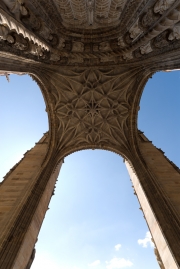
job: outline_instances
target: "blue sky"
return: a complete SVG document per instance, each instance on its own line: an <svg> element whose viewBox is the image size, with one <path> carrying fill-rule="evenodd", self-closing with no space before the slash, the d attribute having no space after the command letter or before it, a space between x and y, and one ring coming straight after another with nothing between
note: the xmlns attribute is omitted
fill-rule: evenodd
<svg viewBox="0 0 180 269"><path fill-rule="evenodd" d="M60 172L55 194L52 199L36 245L37 253L32 269L89 269L93 268L98 269L140 268L155 269L159 268L154 255L147 226L145 222L136 197L133 193L133 188L121 156L108 151L94 150L87 150L74 153L67 157ZM0 117L1 133L0 178L2 178L24 153L34 145L48 129L48 120L42 95L36 83L28 76L21 76L11 75L9 84L5 77L0 77ZM148 81L141 100L138 122L138 126L153 143L164 151L166 156L180 167L180 160L179 156L180 144L179 136L180 132L179 122L180 108L180 93L179 89L180 71L174 72L161 72L156 74Z"/></svg>

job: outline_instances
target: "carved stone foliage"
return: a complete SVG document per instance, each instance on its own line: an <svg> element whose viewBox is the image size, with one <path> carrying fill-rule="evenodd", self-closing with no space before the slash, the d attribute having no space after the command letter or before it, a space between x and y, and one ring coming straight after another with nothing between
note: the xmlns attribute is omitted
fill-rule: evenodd
<svg viewBox="0 0 180 269"><path fill-rule="evenodd" d="M116 147L126 147L128 143L126 135L127 129L127 122L129 114L130 105L129 96L129 90L132 86L135 80L127 78L127 70L124 70L118 73L112 70L90 69L74 71L66 70L62 73L54 76L53 81L58 81L58 91L51 91L55 99L55 105L54 110L58 119L58 144L61 151L65 150L67 151L81 147L91 148L98 147L104 147L108 145ZM131 74L132 78L137 71L135 70Z"/></svg>
<svg viewBox="0 0 180 269"><path fill-rule="evenodd" d="M165 10L166 11L169 7L170 8L171 5L175 3L174 2L177 0L161 0L157 1L157 2L154 7L154 12L157 13L163 14Z"/></svg>
<svg viewBox="0 0 180 269"><path fill-rule="evenodd" d="M8 29L9 33L11 31L18 33L16 34L21 35L23 36L21 37L28 38L26 39L32 42L38 46L46 50L49 50L49 47L41 40L34 34L27 29L19 22L10 16L5 12L1 9L0 10L0 25L4 26ZM9 43L14 43L12 42L11 42Z"/></svg>
<svg viewBox="0 0 180 269"><path fill-rule="evenodd" d="M9 28L3 25L0 25L0 42L1 46L4 45L8 44L10 52L13 52L13 49L15 49L18 51L23 51L25 55L28 54L30 54L40 57L44 56L44 49L40 46L37 45L25 38L21 35L16 34L18 33L12 32L11 32Z"/></svg>
<svg viewBox="0 0 180 269"><path fill-rule="evenodd" d="M18 52L16 54L20 55L19 51L24 52L24 56L27 57L28 54L38 57L35 59L39 60L40 56L43 59L49 59L53 62L56 62L60 60L59 50L61 50L65 45L63 38L58 39L55 35L51 34L46 26L43 24L39 30L39 33L43 38L52 43L52 45L56 45L57 48L55 49L49 46L39 38L36 34L32 32L28 29L18 20L18 21L12 17L2 9L0 7L0 43L2 41L6 51L13 52L15 48ZM24 19L26 23L30 21L30 17ZM50 51L50 57L47 52L47 51ZM11 45L11 47L6 46L6 44ZM35 20L35 26L37 24Z"/></svg>

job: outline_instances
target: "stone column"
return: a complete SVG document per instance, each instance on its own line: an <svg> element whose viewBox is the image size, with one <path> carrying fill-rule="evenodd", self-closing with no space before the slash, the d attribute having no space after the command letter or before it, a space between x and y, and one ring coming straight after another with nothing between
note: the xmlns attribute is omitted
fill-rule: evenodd
<svg viewBox="0 0 180 269"><path fill-rule="evenodd" d="M13 269L25 269L30 263L35 243L48 207L62 163L62 160L56 167L52 161L51 166L44 164L45 157L47 157L48 141L48 134L45 134L41 140L29 151L25 154L23 159L11 169L9 173L5 177L4 181L0 185L0 268Z"/></svg>
<svg viewBox="0 0 180 269"><path fill-rule="evenodd" d="M132 165L129 161L125 160L125 163L132 181L134 189L140 204L154 241L155 245L160 256L160 260L162 261L161 268L170 269L176 269L180 268L180 215L180 171L164 154L162 150L158 149L141 133L139 135L139 157L133 160L134 164Z"/></svg>

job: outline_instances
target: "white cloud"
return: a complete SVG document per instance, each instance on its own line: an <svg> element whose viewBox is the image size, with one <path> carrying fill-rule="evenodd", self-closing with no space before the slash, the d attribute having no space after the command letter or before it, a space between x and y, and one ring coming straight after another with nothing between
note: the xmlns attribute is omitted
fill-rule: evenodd
<svg viewBox="0 0 180 269"><path fill-rule="evenodd" d="M38 269L40 268L47 269L51 268L49 269L80 269L79 267L73 266L74 267L68 266L64 266L59 264L58 262L54 261L54 258L49 256L47 253L38 253L35 258L32 264L32 265L31 269Z"/></svg>
<svg viewBox="0 0 180 269"><path fill-rule="evenodd" d="M93 267L98 266L100 264L100 260L97 260L95 261L90 264L88 264L88 266Z"/></svg>
<svg viewBox="0 0 180 269"><path fill-rule="evenodd" d="M44 255L38 254L40 255L36 255L35 260L34 260L32 265L32 269L37 269L41 268L46 269L52 268L50 269L65 269L61 267L60 268L59 264L58 264L54 261L52 260L54 259L50 259L52 258L47 256L49 255Z"/></svg>
<svg viewBox="0 0 180 269"><path fill-rule="evenodd" d="M118 245L114 245L116 246L114 247L116 251L119 251L120 247L121 249L121 244L116 244Z"/></svg>
<svg viewBox="0 0 180 269"><path fill-rule="evenodd" d="M107 266L105 267L108 269L116 269L128 267L130 267L134 264L132 262L123 258L118 258L116 257L112 259L108 262L107 260L106 262Z"/></svg>
<svg viewBox="0 0 180 269"><path fill-rule="evenodd" d="M151 239L152 238L150 232L148 232L150 231L146 232L146 235L144 239L139 239L138 242L139 245L142 245L142 247L147 248L149 244L151 247L154 247L154 245Z"/></svg>

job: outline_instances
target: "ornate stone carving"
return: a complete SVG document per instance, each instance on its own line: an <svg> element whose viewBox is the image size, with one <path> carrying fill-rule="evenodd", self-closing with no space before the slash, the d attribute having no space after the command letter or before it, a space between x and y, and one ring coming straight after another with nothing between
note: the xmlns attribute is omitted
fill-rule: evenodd
<svg viewBox="0 0 180 269"><path fill-rule="evenodd" d="M153 51L152 50L151 44L149 41L148 43L140 47L141 54L147 54Z"/></svg>
<svg viewBox="0 0 180 269"><path fill-rule="evenodd" d="M109 0L98 0L100 1L96 1L96 3L95 16L100 19L108 18L109 8L110 5Z"/></svg>
<svg viewBox="0 0 180 269"><path fill-rule="evenodd" d="M152 9L149 9L146 14L142 17L141 22L143 27L148 27L152 25L152 24L158 17L159 16L155 15Z"/></svg>
<svg viewBox="0 0 180 269"><path fill-rule="evenodd" d="M68 27L73 27L71 26L76 25L81 28L87 28L89 27L94 28L105 27L118 24L118 21L121 14L124 6L127 0L100 0L96 1L92 0L71 0L71 2L64 0L66 1L60 0L55 1L55 2L61 14L63 21L64 25Z"/></svg>
<svg viewBox="0 0 180 269"><path fill-rule="evenodd" d="M5 25L9 28L10 31L15 31L18 35L22 35L22 36L35 44L36 44L46 50L49 50L49 47L43 42L34 34L27 29L21 24L17 21L15 20L6 13L1 9L0 10L0 24Z"/></svg>
<svg viewBox="0 0 180 269"><path fill-rule="evenodd" d="M63 157L74 151L86 148L106 148L124 154L127 158L136 152L138 158L139 152L135 134L137 130L136 121L139 99L145 82L152 73L158 70L166 68L179 68L180 34L179 26L180 16L180 5L178 1L171 0L54 0L8 0L2 0L0 4L0 52L2 59L3 70L7 70L11 63L14 70L25 70L39 78L43 93L47 101L47 111L49 111L50 125L50 141L48 154L43 165L49 160L58 162L58 158ZM179 257L179 220L174 212L173 205L166 203L166 196L160 197L161 189L156 188L157 180L142 162L145 156L141 155L139 164L134 161L138 168L138 173L142 174L141 182L145 191L147 189L152 206L155 210L154 202L157 198L157 212L166 212L161 220L163 234L167 234L167 239L172 238L172 252L175 257ZM10 267L16 258L18 252L17 241L20 246L19 238L15 237L12 242L5 240L6 250L2 246L3 254L0 262L6 269L6 261L8 262ZM28 218L35 212L38 201L30 195L27 202L24 206L31 214L27 213L24 209L18 216L18 222L25 221L23 232L29 227ZM34 195L40 198L39 193L43 192L53 168L49 165L40 176L33 191ZM22 229L19 225L14 225L9 234L16 235ZM8 256L12 259L10 263L3 258ZM7 62L3 60L8 56ZM3 72L8 77L8 72ZM175 8L171 9L174 3ZM168 227L173 230L165 229Z"/></svg>
<svg viewBox="0 0 180 269"><path fill-rule="evenodd" d="M71 145L83 145L91 147L94 145L102 145L107 144L111 139L111 144L121 144L121 141L125 139L126 126L129 113L128 88L129 81L126 82L126 78L125 71L118 75L112 70L87 69L79 72L66 70L64 74L57 75L57 78L61 86L58 92L52 92L56 98L55 112L59 120L59 133L60 137L59 142L59 147L62 149Z"/></svg>
<svg viewBox="0 0 180 269"><path fill-rule="evenodd" d="M81 0L71 0L71 6L75 21L76 19L80 25L86 22L87 20L86 6L86 2Z"/></svg>
<svg viewBox="0 0 180 269"><path fill-rule="evenodd" d="M134 39L139 35L143 32L142 31L139 26L139 18L131 28L129 31L130 35L131 38Z"/></svg>
<svg viewBox="0 0 180 269"><path fill-rule="evenodd" d="M59 0L55 2L60 13L63 21L66 22L75 20L74 19L74 17L72 11L71 5L69 0Z"/></svg>
<svg viewBox="0 0 180 269"><path fill-rule="evenodd" d="M93 98L93 96L91 101L86 103L85 106L85 111L91 118L95 118L95 116L97 116L100 112L100 104L96 102Z"/></svg>
<svg viewBox="0 0 180 269"><path fill-rule="evenodd" d="M126 2L126 0L120 0L122 1L117 0L109 1L108 0L104 1L100 0L102 1L96 1L96 7L95 14L96 20L99 24L104 25L102 24L106 25L110 24L111 25L118 22L124 6Z"/></svg>
<svg viewBox="0 0 180 269"><path fill-rule="evenodd" d="M84 50L84 44L81 42L73 42L72 45L72 52L83 52Z"/></svg>
<svg viewBox="0 0 180 269"><path fill-rule="evenodd" d="M126 1L127 0L112 0L111 3L109 11L109 18L110 18L114 21L119 19L125 5Z"/></svg>
<svg viewBox="0 0 180 269"><path fill-rule="evenodd" d="M118 46L120 46L122 48L126 47L126 45L122 36L118 37Z"/></svg>
<svg viewBox="0 0 180 269"><path fill-rule="evenodd" d="M3 25L0 25L0 40L6 40L10 43L14 43L14 39L12 35L9 34L9 32L10 32L8 28Z"/></svg>
<svg viewBox="0 0 180 269"><path fill-rule="evenodd" d="M4 3L8 8L10 12L14 14L15 18L20 21L21 15L23 16L27 16L28 15L28 11L25 7L24 5L24 1L22 0L2 0Z"/></svg>
<svg viewBox="0 0 180 269"><path fill-rule="evenodd" d="M21 17L22 22L32 31L27 30L23 25L16 21L11 16L10 23L7 13L5 19L3 18L1 23L9 26L11 35L11 30L15 29L18 35L23 35L25 39L27 39L42 48L40 54L40 49L35 54L35 49L29 50L32 55L36 55L43 57L44 53L44 49L50 50L50 57L44 57L45 61L49 59L55 63L63 65L65 64L72 65L76 64L93 65L94 63L102 65L106 65L111 62L118 63L124 60L136 60L138 54L138 58L143 57L150 52L150 48L145 47L149 42L157 48L161 49L157 41L156 36L159 35L168 28L172 28L174 24L180 20L180 14L178 6L163 19L156 23L155 20L160 17L160 14L155 15L153 12L153 6L148 5L147 13L141 13L144 14L142 18L129 21L129 25L131 25L125 33L118 38L118 44L113 43L114 33L114 29L112 33L112 38L108 39L111 31L107 32L105 30L102 38L98 37L99 42L95 37L95 43L93 40L96 35L97 30L96 29L92 36L92 41L87 39L88 27L86 30L87 20L84 24L85 29L86 32L81 39L77 38L80 34L81 30L77 30L76 34L71 36L71 41L67 36L67 47L65 43L66 36L65 31L62 36L57 34L57 30L47 27L46 22L38 18L32 10L38 7L35 0L29 6L28 2L25 2L28 9L28 16L25 17ZM128 15L131 9L139 6L138 12L142 11L144 5L140 4L141 0L137 0L135 7L132 0L129 4L128 1L112 0L108 8L106 1L98 1L91 0L81 3L82 0L80 0L80 5L75 7L75 2L77 5L77 0L73 0L73 8L71 5L70 9L80 13L79 7L85 8L86 16L88 13L88 9L93 11L93 27L98 29L100 24L103 20L106 26L111 25L110 20L113 21L110 12L116 8L117 12L116 15L123 13L122 17L128 11ZM150 33L146 30L142 36L143 28L153 24L154 21L155 23ZM58 2L58 10L61 5L67 4L66 9L68 9L68 5L65 0L56 0L56 5ZM96 13L102 7L101 17L97 18ZM44 5L48 12L51 7L51 3ZM36 33L47 41L47 44L40 39L37 38ZM74 23L75 23L71 31L76 28L77 20L73 17ZM20 49L20 42L17 43L12 45L18 49L18 43ZM109 10L108 17L102 14L106 14L106 9ZM120 24L122 23L121 18L114 15L119 20L120 18ZM118 50L117 45L123 50ZM25 47L22 50L28 51ZM64 16L63 9L61 15ZM87 46L87 44L92 44L92 46ZM65 15L69 16L68 11ZM135 59L132 55L136 55ZM124 14L123 8L126 12ZM54 49L57 50L55 53ZM4 15L3 10L2 15ZM70 24L71 19L69 21ZM172 34L170 36L171 39Z"/></svg>
<svg viewBox="0 0 180 269"><path fill-rule="evenodd" d="M172 27L180 18L180 14L178 10L178 7L168 14L168 17L158 22L151 31L151 33L145 33L146 37L144 38L142 27L145 27L145 21L148 21L146 27L150 24L154 16L154 20L160 16L160 14L156 15L155 16L152 11L153 7L148 6L148 12L140 19L132 20L130 30L118 38L118 44L114 45L112 39L107 39L110 32L107 34L107 38L99 38L100 42L95 41L91 48L86 44L90 44L85 33L82 39L74 37L80 34L80 30L71 38L71 42L67 37L67 46L65 46L65 42L66 34L60 35L58 36L57 32L53 33L53 30L46 26L47 24L40 19L32 12L31 8L35 6L37 8L35 4L35 0L32 3L29 7L28 2L26 2L28 9L28 16L21 18L22 22L29 27L28 28L33 30L34 34L36 33L47 41L47 44L33 35L33 33L28 30L24 31L25 27L21 24L15 26L14 28L17 29L17 34L23 34L24 38L29 40L33 43L36 44L42 48L40 54L40 49L38 49L39 53L33 51L33 55L40 56L48 63L49 59L56 64L64 65L65 64L72 65L76 64L87 65L93 65L94 63L102 65L106 65L111 62L116 64L124 60L128 61L134 59L142 57L147 54L148 50L145 51L146 44L149 42L157 48L162 49L155 40L155 37L167 29ZM103 12L101 19L96 17L96 5L101 5L101 1L97 3L90 0L85 4L85 12L87 13L88 8L93 8L93 27L98 28L98 24L103 20L110 20L110 10L114 10L115 6L119 14L123 13L123 7L126 11L128 6L132 10L133 3L129 4L125 1L115 0L109 2L109 12L107 18L103 17ZM50 50L50 56L45 57L44 49ZM55 0L59 3L65 3L64 0ZM9 25L16 22L11 17L11 22ZM137 1L136 7L140 4L140 0ZM19 46L13 42L14 48ZM103 2L102 7L106 6L106 2ZM110 23L103 22L107 27ZM48 7L50 5L46 5L47 11L49 12ZM118 50L117 45L123 50ZM74 4L78 0L73 0ZM3 24L6 22L3 18ZM74 22L76 27L76 18ZM33 26L33 18L35 18ZM112 37L113 39L114 32L113 31ZM24 48L26 52L29 50ZM84 26L86 29L86 22ZM56 53L53 49L57 50ZM134 58L133 55L137 56ZM72 12L72 5L71 10Z"/></svg>
<svg viewBox="0 0 180 269"><path fill-rule="evenodd" d="M157 13L163 14L165 10L166 11L176 0L160 0L155 4L154 8L154 12Z"/></svg>
<svg viewBox="0 0 180 269"><path fill-rule="evenodd" d="M18 50L23 51L24 51L25 54L31 54L40 57L44 56L44 51L42 47L35 44L32 41L28 41L28 39L26 39L21 35L19 35L13 32L10 32L8 28L3 25L0 25L0 40L4 40L11 44L12 47Z"/></svg>
<svg viewBox="0 0 180 269"><path fill-rule="evenodd" d="M27 50L29 45L28 46L28 42L27 39L23 39L25 38L21 36L16 34L13 34L14 40L15 40L13 45L16 49L23 50Z"/></svg>
<svg viewBox="0 0 180 269"><path fill-rule="evenodd" d="M90 25L92 25L94 21L94 0L87 0L86 6L87 4L87 9L88 23Z"/></svg>
<svg viewBox="0 0 180 269"><path fill-rule="evenodd" d="M180 39L180 23L178 23L175 25L174 26L171 33L169 34L168 39L171 40L176 39Z"/></svg>
<svg viewBox="0 0 180 269"><path fill-rule="evenodd" d="M41 47L36 44L32 43L34 42L29 42L28 50L24 52L28 54L29 52L31 54L40 57L38 56L42 57L43 55L43 51Z"/></svg>

